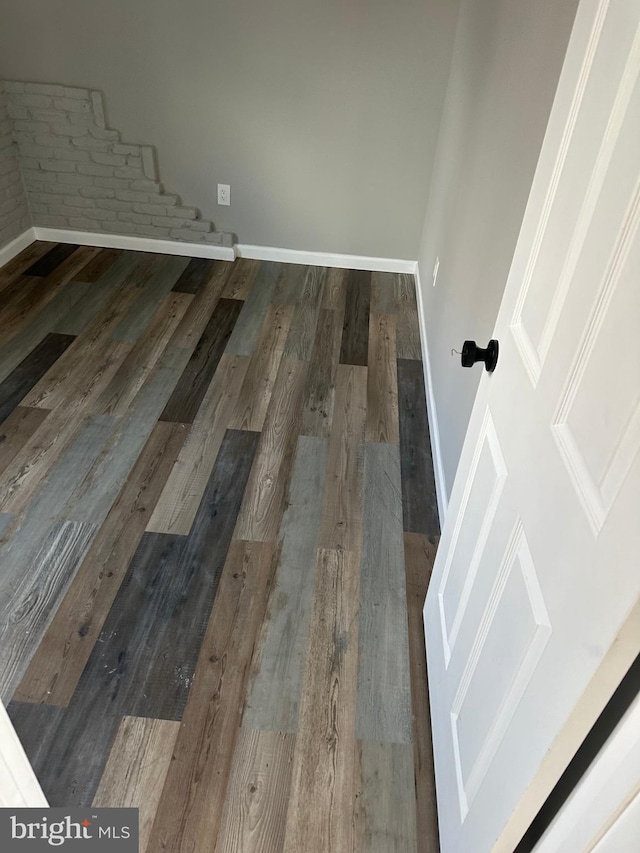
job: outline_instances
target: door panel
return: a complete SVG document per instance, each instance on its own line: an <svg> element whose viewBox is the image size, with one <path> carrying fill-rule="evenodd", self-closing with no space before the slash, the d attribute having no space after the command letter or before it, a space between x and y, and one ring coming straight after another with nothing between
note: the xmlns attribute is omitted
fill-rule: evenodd
<svg viewBox="0 0 640 853"><path fill-rule="evenodd" d="M498 370L481 381L449 507L425 609L442 853L511 852L640 647L635 608L640 609L639 534L640 478L640 348L636 342L640 319L640 7L631 0L582 0L494 335L502 343Z"/></svg>

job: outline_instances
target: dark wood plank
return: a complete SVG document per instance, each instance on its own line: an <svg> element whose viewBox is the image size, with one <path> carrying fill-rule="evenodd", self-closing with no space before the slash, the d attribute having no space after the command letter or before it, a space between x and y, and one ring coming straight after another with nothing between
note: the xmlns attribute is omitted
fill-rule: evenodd
<svg viewBox="0 0 640 853"><path fill-rule="evenodd" d="M348 275L346 291L346 301L340 359L341 363L366 366L368 362L369 320L371 293L371 272L351 270Z"/></svg>
<svg viewBox="0 0 640 853"><path fill-rule="evenodd" d="M242 705L252 652L263 620L275 565L273 544L233 541L230 547L199 658L173 757L153 828L149 849L174 853L211 850L219 829L225 795L242 714Z"/></svg>
<svg viewBox="0 0 640 853"><path fill-rule="evenodd" d="M179 278L173 288L173 292L178 292L195 294L213 275L217 261L204 258L195 258L190 260L189 264Z"/></svg>
<svg viewBox="0 0 640 853"><path fill-rule="evenodd" d="M52 730L39 731L37 739L46 741L47 749L42 750L30 739L23 743L29 756L36 752L39 760L33 765L51 805L88 805L92 802L123 715L179 720L183 714L199 653L258 438L254 432L230 431L226 436L191 533L188 537L159 534L144 534L73 697L61 719L55 718Z"/></svg>
<svg viewBox="0 0 640 853"><path fill-rule="evenodd" d="M423 607L437 549L437 536L432 540L420 534L404 533L404 544L407 590L410 665L412 694L417 838L417 853L438 853L439 849L437 808L436 799L427 669L423 617Z"/></svg>
<svg viewBox="0 0 640 853"><path fill-rule="evenodd" d="M200 339L159 420L183 423L192 423L215 373L219 362L232 333L243 306L242 301L229 299L220 299Z"/></svg>
<svg viewBox="0 0 640 853"><path fill-rule="evenodd" d="M6 419L25 396L30 391L75 339L72 335L48 334L36 347L11 373L0 385L0 423Z"/></svg>
<svg viewBox="0 0 640 853"><path fill-rule="evenodd" d="M112 266L123 254L123 250L108 248L104 248L80 270L76 274L76 279L80 281L91 283L97 282Z"/></svg>
<svg viewBox="0 0 640 853"><path fill-rule="evenodd" d="M31 408L18 406L13 411L11 415L0 425L0 473L1 475L12 460L41 425L49 413L46 409Z"/></svg>
<svg viewBox="0 0 640 853"><path fill-rule="evenodd" d="M102 628L161 491L182 446L186 431L182 425L158 423L153 431L112 508L91 545L75 578L56 613L15 694L17 701L48 703L63 706L68 705Z"/></svg>
<svg viewBox="0 0 640 853"><path fill-rule="evenodd" d="M434 536L440 532L438 511L430 443L422 361L410 359L397 359L399 409L400 444L402 479L403 524L405 531Z"/></svg>
<svg viewBox="0 0 640 853"><path fill-rule="evenodd" d="M73 244L58 244L49 251L26 270L24 274L32 276L47 276L56 269L59 265L73 254L80 246Z"/></svg>

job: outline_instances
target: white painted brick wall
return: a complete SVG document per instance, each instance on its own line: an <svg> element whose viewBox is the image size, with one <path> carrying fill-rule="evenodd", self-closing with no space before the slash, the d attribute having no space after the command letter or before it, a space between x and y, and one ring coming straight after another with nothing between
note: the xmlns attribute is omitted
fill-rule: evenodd
<svg viewBox="0 0 640 853"><path fill-rule="evenodd" d="M9 112L9 94L0 80L0 249L31 226L31 217L20 169L18 148L13 139L13 128L14 120Z"/></svg>
<svg viewBox="0 0 640 853"><path fill-rule="evenodd" d="M119 131L107 128L102 93L87 89L16 81L0 82L0 247L32 224L45 226L143 236L232 246L232 235L215 232L212 222L200 219L197 208L182 205L180 196L166 192L159 180L157 160L153 146L122 143Z"/></svg>

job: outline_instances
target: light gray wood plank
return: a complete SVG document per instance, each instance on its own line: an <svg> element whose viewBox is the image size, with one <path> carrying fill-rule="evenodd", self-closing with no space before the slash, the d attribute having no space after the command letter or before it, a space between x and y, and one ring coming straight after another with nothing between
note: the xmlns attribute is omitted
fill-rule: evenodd
<svg viewBox="0 0 640 853"><path fill-rule="evenodd" d="M413 751L410 744L363 742L359 744L359 763L360 777L358 805L355 817L356 831L355 852L360 853L416 853L416 806L414 780Z"/></svg>
<svg viewBox="0 0 640 853"><path fill-rule="evenodd" d="M45 336L55 328L61 319L69 313L78 302L94 285L82 282L69 282L33 317L4 345L0 347L0 382L4 381L15 368L42 340Z"/></svg>
<svg viewBox="0 0 640 853"><path fill-rule="evenodd" d="M357 734L360 739L383 742L412 743L412 721L405 570L404 555L399 451L397 445L369 443L365 445L364 464L364 507L360 594L360 645L357 710Z"/></svg>
<svg viewBox="0 0 640 853"><path fill-rule="evenodd" d="M296 731L316 568L316 552L327 458L327 440L313 437L300 437L293 469L288 506L281 525L282 544L275 584L269 599L268 616L264 623L254 664L242 725L252 728L288 732Z"/></svg>
<svg viewBox="0 0 640 853"><path fill-rule="evenodd" d="M0 544L0 563L2 570L0 577L0 622L11 612L13 598L22 580L29 577L29 573L37 571L36 555L58 521L63 520L64 496L71 495L77 483L81 481L91 467L104 444L113 426L113 417L100 415L88 417L82 424L76 435L56 462L22 518L9 525Z"/></svg>
<svg viewBox="0 0 640 853"><path fill-rule="evenodd" d="M3 701L9 701L22 677L30 659L52 619L56 609L73 578L97 530L97 525L65 521L55 524L33 561L27 566L13 594L9 609L4 609L0 623L0 691Z"/></svg>
<svg viewBox="0 0 640 853"><path fill-rule="evenodd" d="M269 262L263 262L254 281L252 288L235 325L234 329L224 353L231 355L252 355L258 340L268 305L271 301L275 286L281 271L282 264Z"/></svg>
<svg viewBox="0 0 640 853"><path fill-rule="evenodd" d="M117 259L114 263L96 282L82 285L83 293L70 310L59 318L52 330L64 334L79 335L91 320L112 298L118 289L132 272L138 262L138 254L131 252L127 252ZM72 282L69 286L76 288L80 286L80 282Z"/></svg>
<svg viewBox="0 0 640 853"><path fill-rule="evenodd" d="M112 339L122 341L136 341L149 324L160 302L172 289L174 285L188 264L190 259L178 256L165 256L162 263L140 290L140 295L125 316L114 330L112 334Z"/></svg>
<svg viewBox="0 0 640 853"><path fill-rule="evenodd" d="M10 523L13 517L12 513L0 513L0 536L1 536Z"/></svg>

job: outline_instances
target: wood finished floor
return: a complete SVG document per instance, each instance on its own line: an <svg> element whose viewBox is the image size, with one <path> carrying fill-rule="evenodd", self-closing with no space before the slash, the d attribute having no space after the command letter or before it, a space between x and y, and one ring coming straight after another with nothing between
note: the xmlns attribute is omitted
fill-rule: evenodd
<svg viewBox="0 0 640 853"><path fill-rule="evenodd" d="M51 805L139 806L142 853L436 853L438 846L421 611L439 535L413 277L242 260L234 263L35 242L0 271L0 690Z"/></svg>

